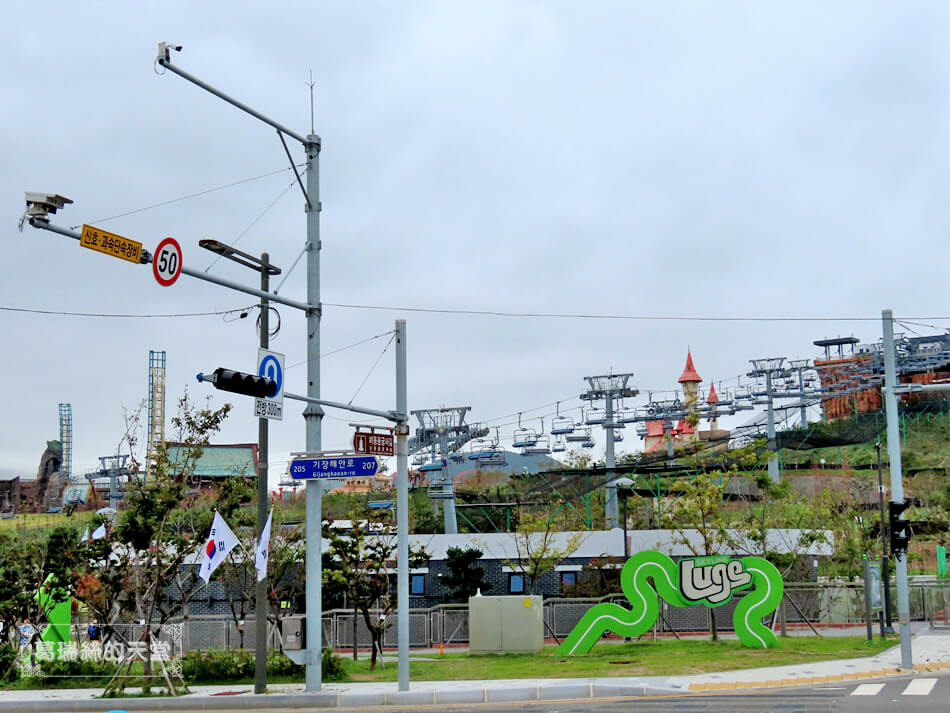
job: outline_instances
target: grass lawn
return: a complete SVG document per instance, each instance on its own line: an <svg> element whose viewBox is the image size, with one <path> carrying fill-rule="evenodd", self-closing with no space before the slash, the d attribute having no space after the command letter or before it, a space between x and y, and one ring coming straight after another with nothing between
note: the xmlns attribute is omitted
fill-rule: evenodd
<svg viewBox="0 0 950 713"><path fill-rule="evenodd" d="M734 670L873 655L898 643L897 637L869 642L863 637L791 637L782 639L777 649L750 649L733 640L715 642L703 640L645 641L615 644L603 642L587 655L560 656L553 645L534 655L519 654L489 655L448 654L440 659L436 653L433 661L410 661L410 677L414 680L465 680L519 678L571 678L628 676L681 675L724 670ZM393 662L369 672L369 661L346 659L346 671L351 681L397 681L397 664Z"/></svg>
<svg viewBox="0 0 950 713"><path fill-rule="evenodd" d="M713 642L706 640L670 640L623 643L601 643L591 653L567 657L557 654L555 646L547 646L540 654L472 655L466 653L423 655L430 660L409 662L411 680L479 680L529 678L569 678L682 675L713 671L734 670L873 655L898 643L900 638L893 636L886 641L867 642L864 637L792 637L781 639L778 649L750 649L733 640ZM377 665L376 671L369 672L369 660L352 661L345 653L340 655L349 681L397 681L398 667L395 661ZM79 679L61 678L56 681L46 681L42 687L55 688L80 687L103 687L108 679L83 678ZM303 683L301 676L268 676L269 683ZM203 681L200 685L229 684L253 684L253 678L222 681ZM4 685L0 688L34 688L38 681L31 679ZM141 667L137 664L132 673L141 674ZM412 653L411 658L423 657Z"/></svg>

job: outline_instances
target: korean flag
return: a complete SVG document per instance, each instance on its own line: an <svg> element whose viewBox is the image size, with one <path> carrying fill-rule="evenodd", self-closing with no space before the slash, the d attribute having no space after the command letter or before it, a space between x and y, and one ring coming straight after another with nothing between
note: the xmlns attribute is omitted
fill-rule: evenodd
<svg viewBox="0 0 950 713"><path fill-rule="evenodd" d="M217 511L215 513L210 534L204 549L204 556L200 570L199 575L205 582L209 581L212 574L215 570L240 543L237 537Z"/></svg>

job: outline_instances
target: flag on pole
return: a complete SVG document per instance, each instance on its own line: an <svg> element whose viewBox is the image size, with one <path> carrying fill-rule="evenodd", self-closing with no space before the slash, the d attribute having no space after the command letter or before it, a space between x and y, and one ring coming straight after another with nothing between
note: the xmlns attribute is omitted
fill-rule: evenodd
<svg viewBox="0 0 950 713"><path fill-rule="evenodd" d="M89 541L90 537L90 531L88 527L87 527L84 532L80 540L80 542L84 542Z"/></svg>
<svg viewBox="0 0 950 713"><path fill-rule="evenodd" d="M266 574L269 555L270 537L273 508L272 508L262 531L260 540L257 544L255 551L255 565L257 572L257 581L262 581L266 578Z"/></svg>
<svg viewBox="0 0 950 713"><path fill-rule="evenodd" d="M240 546L240 541L217 511L215 512L209 537L204 548L204 557L200 570L199 575L205 582L209 581L213 572L227 557L230 552Z"/></svg>
<svg viewBox="0 0 950 713"><path fill-rule="evenodd" d="M94 540L106 537L107 535L107 531L104 523L97 528L92 532L91 539Z"/></svg>

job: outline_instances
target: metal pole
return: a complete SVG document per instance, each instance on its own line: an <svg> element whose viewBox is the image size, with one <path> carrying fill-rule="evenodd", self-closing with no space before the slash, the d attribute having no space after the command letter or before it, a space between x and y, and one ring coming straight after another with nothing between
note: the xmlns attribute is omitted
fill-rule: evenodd
<svg viewBox="0 0 950 713"><path fill-rule="evenodd" d="M773 403L772 380L772 371L766 371L766 381L767 396L768 442L769 455L768 462L768 475L773 482L779 482L778 460L776 454L777 447L775 427L775 423Z"/></svg>
<svg viewBox="0 0 950 713"><path fill-rule="evenodd" d="M630 557L627 529L627 500L629 496L629 493L625 493L623 497L622 508L624 547L624 562Z"/></svg>
<svg viewBox="0 0 950 713"><path fill-rule="evenodd" d="M440 445L446 464L442 472L443 476L443 508L444 530L445 534L457 534L457 520L454 495L454 485L449 471L448 446L448 441L447 434L444 433L440 435Z"/></svg>
<svg viewBox="0 0 950 713"><path fill-rule="evenodd" d="M397 414L396 439L397 493L397 627L398 653L398 691L409 691L409 555L408 532L409 528L408 471L408 422L409 416L407 390L406 322L402 318L395 321L396 359L396 408Z"/></svg>
<svg viewBox="0 0 950 713"><path fill-rule="evenodd" d="M320 398L320 325L322 308L320 302L320 240L319 155L321 144L319 136L311 134L304 143L306 158L307 193L310 200L306 207L307 239L305 248L307 255L307 303L312 306L307 312L307 397ZM306 520L307 531L305 567L306 585L306 627L307 647L305 685L306 691L320 691L322 678L322 483L318 480L309 480L306 487ZM320 451L323 443L321 433L323 410L318 404L309 401L304 410L306 433L306 451Z"/></svg>
<svg viewBox="0 0 950 713"><path fill-rule="evenodd" d="M798 371L799 379L799 397L801 400L800 412L801 428L803 429L807 428L807 408L805 400L804 379L804 367Z"/></svg>
<svg viewBox="0 0 950 713"><path fill-rule="evenodd" d="M875 445L877 457L877 470L879 490L879 505L881 525L882 550L881 573L883 582L884 616L884 633L890 634L894 633L891 619L889 577L887 522L884 503L884 490L882 478L881 441L877 441Z"/></svg>
<svg viewBox="0 0 950 713"><path fill-rule="evenodd" d="M604 430L606 437L606 472L607 485L605 491L605 523L606 529L616 528L618 524L618 517L617 488L613 480L614 473L610 470L616 466L613 433L614 429L613 416L613 392L609 391L606 395Z"/></svg>
<svg viewBox="0 0 950 713"><path fill-rule="evenodd" d="M891 502L903 503L904 499L902 475L900 428L897 399L895 389L897 384L896 371L895 346L893 332L893 314L891 310L882 310L883 330L883 342L885 373L885 410L887 422L887 445L890 464L891 486ZM911 639L907 554L895 552L898 602L898 614L900 622L901 656L901 669L908 671L913 670Z"/></svg>
<svg viewBox="0 0 950 713"><path fill-rule="evenodd" d="M256 581L255 592L255 684L254 690L256 694L265 693L267 684L266 671L267 617L267 580ZM257 530L259 547L267 515L268 483L268 418L259 418L258 470L257 477ZM260 305L260 348L267 349L269 345L269 301L262 297ZM261 290L265 293L269 291L269 254L265 251L261 256Z"/></svg>

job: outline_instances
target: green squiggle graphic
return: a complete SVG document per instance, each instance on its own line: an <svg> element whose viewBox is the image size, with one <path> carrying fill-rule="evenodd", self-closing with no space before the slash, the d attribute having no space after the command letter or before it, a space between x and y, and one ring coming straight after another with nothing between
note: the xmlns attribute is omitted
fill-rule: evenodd
<svg viewBox="0 0 950 713"><path fill-rule="evenodd" d="M630 610L613 603L601 603L588 610L557 650L561 654L587 653L605 632L610 631L626 637L637 637L649 630L656 621L659 610L658 594L669 604L679 607L692 606L701 602L688 600L682 595L679 569L670 557L660 552L647 551L638 553L627 560L621 573L621 588L631 606ZM733 616L734 630L744 645L754 648L771 648L779 646L775 633L762 624L761 619L775 610L782 598L783 584L778 570L765 559L750 556L739 559L743 568L752 578L752 588L737 605ZM708 606L718 606L729 602L727 598L717 603L703 602ZM652 577L653 587L647 580Z"/></svg>

